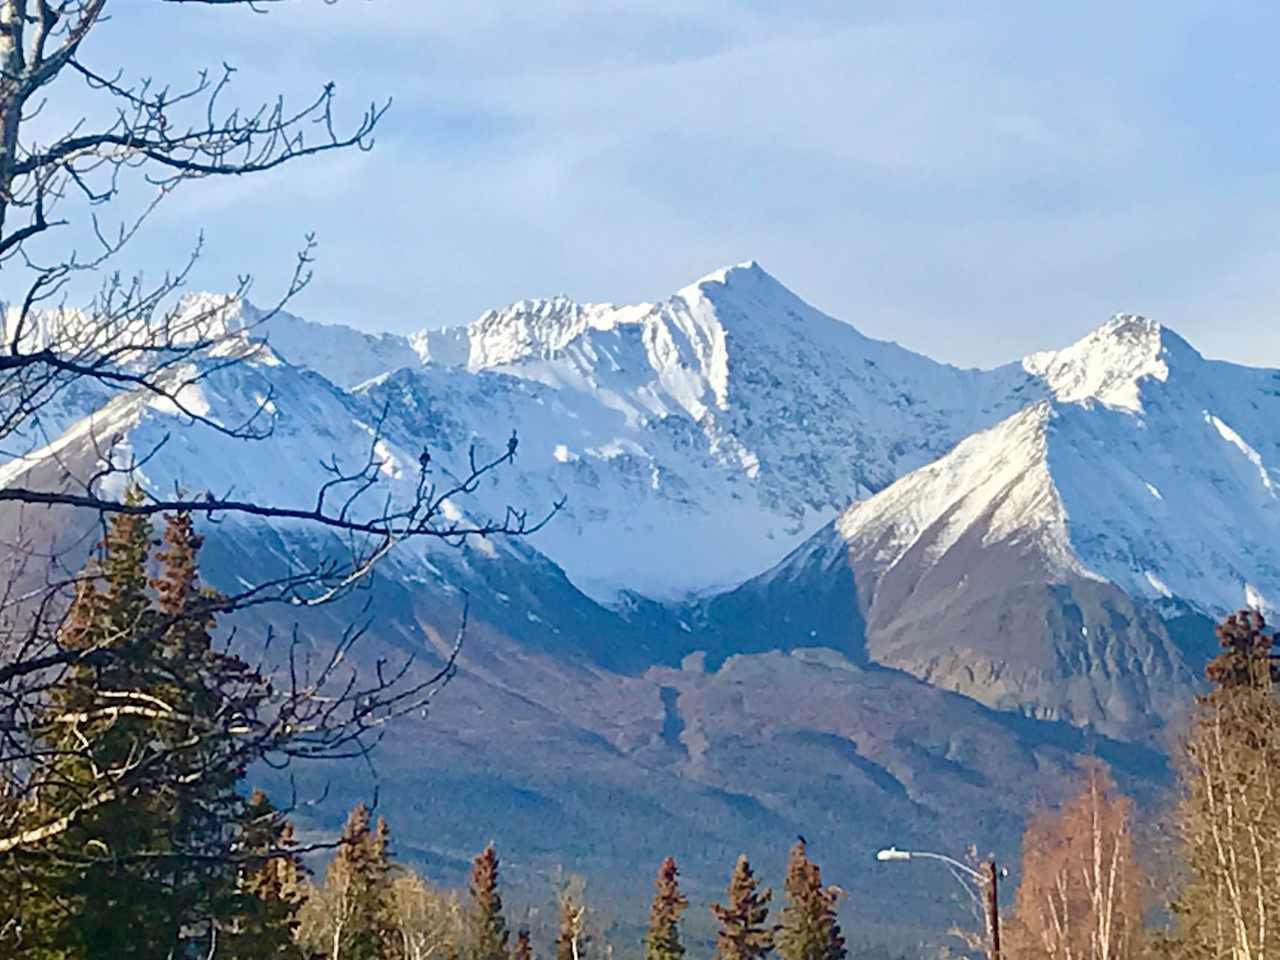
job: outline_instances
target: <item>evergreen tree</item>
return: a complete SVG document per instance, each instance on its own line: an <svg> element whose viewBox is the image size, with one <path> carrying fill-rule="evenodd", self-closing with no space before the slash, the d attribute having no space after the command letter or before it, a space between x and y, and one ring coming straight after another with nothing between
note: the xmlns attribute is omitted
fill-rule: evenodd
<svg viewBox="0 0 1280 960"><path fill-rule="evenodd" d="M360 802L350 811L341 835L338 849L326 872L323 896L331 913L329 960L398 960L399 945L391 910L391 883L388 844L389 832L383 817L371 825L369 808Z"/></svg>
<svg viewBox="0 0 1280 960"><path fill-rule="evenodd" d="M467 960L507 960L509 934L502 911L502 902L499 890L499 861L493 846L489 844L474 858L469 881L470 909L467 920L468 929Z"/></svg>
<svg viewBox="0 0 1280 960"><path fill-rule="evenodd" d="M80 655L54 685L32 732L52 759L40 771L32 812L43 822L65 815L71 826L25 853L41 867L23 874L23 910L41 914L40 933L46 954L93 958L207 956L218 924L236 908L237 872L231 850L245 803L235 789L245 770L227 721L252 714L264 696L265 682L234 657L212 650L212 595L200 587L196 565L200 541L188 515L167 516L163 548L157 555L158 578L148 579L152 529L145 517L117 514L109 520L99 553L79 580L58 641ZM132 489L126 502L139 503L141 494Z"/></svg>
<svg viewBox="0 0 1280 960"><path fill-rule="evenodd" d="M659 867L655 881L655 894L651 907L649 925L645 938L645 960L682 960L685 950L680 938L679 925L681 915L688 905L688 900L680 891L678 885L678 869L673 858L668 856Z"/></svg>
<svg viewBox="0 0 1280 960"><path fill-rule="evenodd" d="M1277 642L1276 637L1267 633L1265 618L1257 610L1247 609L1231 615L1214 628L1222 651L1206 665L1205 673L1213 688L1201 701L1206 703L1227 702L1235 695L1248 691L1269 693L1280 678L1280 657L1272 651Z"/></svg>
<svg viewBox="0 0 1280 960"><path fill-rule="evenodd" d="M303 960L305 954L295 941L306 870L293 849L296 845L293 826L271 803L263 791L255 789L250 796L244 812L237 852L241 856L234 913L229 922L224 921L217 955L228 960Z"/></svg>
<svg viewBox="0 0 1280 960"><path fill-rule="evenodd" d="M526 929L520 929L517 934L514 946L512 952L512 960L534 960L530 937L530 931Z"/></svg>
<svg viewBox="0 0 1280 960"><path fill-rule="evenodd" d="M823 887L819 867L808 858L805 843L799 840L791 849L785 882L786 904L782 911L782 922L775 935L775 943L783 960L843 960L847 952L836 917L837 890Z"/></svg>
<svg viewBox="0 0 1280 960"><path fill-rule="evenodd" d="M185 919L171 882L174 852L173 812L165 797L128 791L127 784L113 785L114 771L126 770L142 756L159 765L164 743L170 739L165 707L167 703L158 670L157 615L148 593L147 569L151 542L151 524L141 516L117 515L109 519L98 561L91 563L79 585L60 640L70 649L85 654L54 688L43 725L45 742L57 755L49 787L40 792L45 810L70 812L95 792L114 791L115 797L80 814L72 828L40 852L67 867L51 876L50 898L69 905L64 923L50 932L55 943L72 955L88 958L178 956ZM141 494L131 490L126 500L138 503Z"/></svg>
<svg viewBox="0 0 1280 960"><path fill-rule="evenodd" d="M258 810L248 810L236 787L246 773L233 734L209 735L253 714L264 695L264 681L235 656L214 651L211 633L215 622L210 610L219 597L198 582L197 556L202 542L188 513L167 517L162 549L157 553L160 574L150 582L156 596L154 617L158 634L151 657L156 678L151 687L173 711L160 732L171 772L152 793L152 801L165 811L172 853L161 865L169 869L162 880L169 890L174 922L186 952L205 957L213 945L214 930L234 921L241 908L240 869L226 853L247 838L238 837L243 823L250 827L249 842L268 849L273 838L251 836L256 817L271 817L262 794ZM198 779L190 779L187 771L199 771Z"/></svg>
<svg viewBox="0 0 1280 960"><path fill-rule="evenodd" d="M726 905L714 904L709 908L719 923L715 955L718 960L761 960L773 949L774 929L766 925L771 897L771 889L760 890L747 858L744 853L737 860L726 894Z"/></svg>

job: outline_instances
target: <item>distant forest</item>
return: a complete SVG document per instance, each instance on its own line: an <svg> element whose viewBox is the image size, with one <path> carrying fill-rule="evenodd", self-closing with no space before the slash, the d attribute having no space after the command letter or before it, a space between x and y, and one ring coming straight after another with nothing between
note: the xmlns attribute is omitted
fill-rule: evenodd
<svg viewBox="0 0 1280 960"><path fill-rule="evenodd" d="M681 918L688 907L671 857L659 865L647 930L640 943L614 942L594 923L582 893L557 891L559 924L552 943L504 917L497 853L491 845L475 858L467 891L438 890L392 856L390 826L360 803L334 842L300 845L288 817L259 790L244 790L248 770L277 751L305 756L309 746L332 748L332 710L361 712L361 699L302 696L307 682L295 679L282 716L273 678L214 641L219 595L200 584L198 536L189 513L167 514L158 549L149 517L125 512L111 516L100 550L81 575L57 636L65 667L33 693L7 735L24 753L8 762L0 810L0 899L6 914L0 934L7 955L26 958L155 957L423 960L432 956L470 960L587 960L644 953L646 960L678 960L686 954ZM1084 764L1078 794L1059 808L1032 812L1011 907L993 930L975 850L977 924L954 935L973 950L990 949L996 932L1004 955L1018 958L1267 957L1280 927L1280 901L1271 894L1280 865L1280 654L1261 614L1250 610L1232 615L1216 628L1222 651L1205 667L1209 690L1197 699L1177 763L1180 790L1165 833L1137 847L1133 808L1098 761ZM852 950L840 919L858 916L838 887L825 884L802 839L792 849L778 905L742 856L732 868L723 901L712 906L717 960L839 960L883 955ZM321 879L312 879L303 855L332 852Z"/></svg>

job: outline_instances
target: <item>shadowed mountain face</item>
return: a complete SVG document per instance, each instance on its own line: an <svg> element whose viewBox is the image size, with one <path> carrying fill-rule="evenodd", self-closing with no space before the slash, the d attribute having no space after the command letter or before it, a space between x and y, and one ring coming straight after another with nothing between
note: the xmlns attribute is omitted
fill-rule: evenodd
<svg viewBox="0 0 1280 960"><path fill-rule="evenodd" d="M308 828L335 829L346 806L376 789L402 854L446 882L463 882L469 856L491 839L504 853L504 871L517 897L545 895L558 864L585 875L607 912L638 922L655 864L668 853L677 857L695 905L718 898L732 862L744 850L776 884L792 837L804 834L830 880L849 890L852 916L907 917L900 932L943 929L967 916L946 875L884 875L871 858L886 843L960 852L970 841L1013 861L1026 810L1062 796L1082 755L1099 754L1113 764L1123 783L1149 802L1168 779L1157 751L1084 732L1067 724L1006 714L898 671L867 662L856 644L857 620L842 646L836 635L810 636L814 621L783 613L729 653L729 603L747 599L721 597L694 611L633 602L622 611L601 606L572 587L554 567L534 581L511 579L509 563L459 552L433 558L448 584L468 591L474 602L459 674L425 715L405 719L377 749L373 770L297 766L291 771L308 797L327 792L327 803L308 818ZM413 653L427 670L439 663L458 623L458 596L435 585L404 586L404 571L383 567L362 595L299 619L286 610L262 611L240 621L246 643L270 622L284 630L296 622L318 645L371 604L375 627L356 652L358 664ZM216 533L206 553L210 573L223 576L229 563L243 576L242 538L220 547ZM892 924L876 923L875 936L895 936ZM905 915L900 909L906 895L920 899Z"/></svg>
<svg viewBox="0 0 1280 960"><path fill-rule="evenodd" d="M373 444L382 468L364 510L412 490L424 448L441 483L463 473L471 444L483 459L519 432L516 466L490 476L471 500L448 505L451 517L498 515L507 503L541 511L564 495L567 509L531 540L400 545L353 597L313 611L263 607L241 617L237 643L296 626L320 650L353 621L368 623L356 665L410 656L426 671L443 662L468 595L472 614L459 674L426 715L397 724L376 751L377 792L403 853L450 882L489 838L504 848L509 876L533 888L557 862L586 874L608 898L635 903L647 895L652 863L675 853L698 899L711 899L742 849L775 879L791 837L800 832L860 913L890 915L906 890L926 901L907 927L964 919L941 877L890 877L870 857L884 843L959 851L971 841L1012 861L1027 806L1060 796L1083 753L1103 754L1129 789L1148 800L1165 780L1159 748L1191 699L1218 615L1245 602L1268 610L1279 595L1280 374L1207 361L1174 334L1138 317L1119 317L1077 344L992 371L962 371L874 340L806 305L753 263L717 272L660 303L625 307L536 300L489 313L470 326L398 339L277 318L265 331L272 346L241 365L211 371L188 401L223 422L241 422L269 397L274 434L260 443L235 442L140 395L68 394L44 420L54 442L0 464L0 484L55 488L94 471L108 436L139 452L161 447L140 478L152 490L208 490L287 505L311 502L330 456L359 463ZM226 590L264 579L341 546L302 527L230 520L206 527L205 576ZM2 542L55 543L73 564L90 549L89 518L8 507L0 512ZM294 769L305 792L331 788L309 825L334 827L346 805L372 788L367 770Z"/></svg>
<svg viewBox="0 0 1280 960"><path fill-rule="evenodd" d="M1184 713L1198 687L1201 666L1216 650L1211 620L1201 612L1168 603L1136 600L1111 583L1080 575L1048 576L1043 557L1024 543L981 546L979 532L966 533L936 562L914 565L912 553L886 571L875 564L876 541L845 541L834 525L820 532L775 570L697 605L694 618L703 628L707 649L715 657L735 644L750 650L770 650L784 643L829 645L857 663L895 668L941 688L956 691L996 709L1098 730L1108 735L1159 746Z"/></svg>

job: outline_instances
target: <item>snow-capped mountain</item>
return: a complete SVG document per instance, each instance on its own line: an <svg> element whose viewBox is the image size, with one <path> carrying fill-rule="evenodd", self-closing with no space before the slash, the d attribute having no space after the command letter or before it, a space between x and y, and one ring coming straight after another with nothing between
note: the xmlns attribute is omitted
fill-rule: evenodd
<svg viewBox="0 0 1280 960"><path fill-rule="evenodd" d="M773 593L768 605L786 607L773 582L793 583L791 594L808 597L837 583L856 595L857 611L843 634L816 620L831 645L861 645L867 657L1002 708L1084 723L1128 737L1157 729L1185 704L1212 638L1206 621L1245 605L1272 611L1280 580L1280 501L1280 373L1206 360L1177 335L1144 318L1120 315L1071 347L1026 358L1021 366L1038 381L1042 395L995 425L966 437L945 455L856 504L775 569L736 591L753 597ZM810 608L795 610L796 623L814 623Z"/></svg>
<svg viewBox="0 0 1280 960"><path fill-rule="evenodd" d="M663 597L730 585L767 566L855 498L876 491L907 471L934 459L964 435L1014 409L1014 388L1030 379L1022 371L963 371L869 338L807 305L752 262L712 273L661 303L622 307L575 304L567 300L527 301L487 314L468 327L423 334L414 343L429 361L476 374L503 374L511 380L492 379L494 392L518 391L553 411L529 423L512 421L530 441L522 476L544 477L550 489L568 494L568 512L541 540L541 548L582 587L601 596L626 588Z"/></svg>
<svg viewBox="0 0 1280 960"><path fill-rule="evenodd" d="M753 261L711 273L662 302L620 307L558 299L517 302L466 325L407 336L364 334L201 294L182 306L202 323L243 330L267 345L244 367L201 383L199 405L224 422L238 422L270 395L273 438L224 450L213 433L197 426L176 433L168 451L147 469L160 481L276 499L317 484L320 460L358 456L380 422L387 484L407 484L422 447L437 449L446 472L473 442L483 454L499 450L512 429L521 437L518 469L501 473L483 493L490 510L516 503L536 514L564 496L567 508L535 543L580 588L605 599L625 590L666 598L733 586L766 569L840 513L839 528L850 542L878 544L868 560L877 580L904 561L937 563L962 542L1035 544L1045 577L1079 576L1111 582L1138 599L1178 599L1214 614L1246 602L1265 606L1280 599L1280 553L1275 546L1280 373L1205 360L1175 334L1139 317L1118 317L1074 345L989 371L961 370L863 335L804 303ZM42 410L43 433L54 447L61 432L119 433L127 420L136 450L174 428L175 414L141 396L104 403L96 391L80 391ZM287 472L244 470L245 457L294 464ZM50 339L52 324L84 321L60 315L33 327L33 335Z"/></svg>
<svg viewBox="0 0 1280 960"><path fill-rule="evenodd" d="M402 827L401 843L432 863L456 857L497 819L525 832L510 843L573 858L597 878L651 854L658 821L702 863L757 835L825 834L865 898L878 893L845 840L879 830L927 845L951 841L954 819L986 805L968 840L996 845L1013 837L1032 793L1064 785L1078 752L1099 751L1125 776L1153 776L1163 729L1192 695L1217 615L1241 605L1280 607L1280 373L1207 360L1174 333L1140 317L1118 316L1075 344L987 371L961 370L868 337L806 304L753 262L711 273L661 302L624 306L533 299L492 311L470 324L407 336L370 334L198 296L182 309L238 336L242 364L215 363L182 397L187 409L228 425L257 415L270 437L236 441L147 394L60 390L20 445L0 453L0 485L55 486L92 473L103 456L147 455L139 479L156 490L212 491L289 506L311 506L331 460L358 465L373 450L380 478L357 511L411 496L424 449L440 483L464 473L471 445L483 460L518 435L518 458L448 510L476 517L522 506L534 517L565 497L565 510L530 540L476 540L465 548L402 543L369 581L373 613L367 657L410 650L428 660L450 644L464 590L472 599L470 636L450 706L385 747L381 795L432 803L432 828ZM310 561L331 543L304 526L227 521L209 529L205 571L218 587L234 587ZM347 607L314 610L303 627L319 643L346 625ZM0 509L0 543L29 518L48 530L58 514ZM49 317L29 335L48 338L83 317ZM68 529L61 542L88 550L84 529Z"/></svg>
<svg viewBox="0 0 1280 960"><path fill-rule="evenodd" d="M266 340L274 356L318 372L368 408L358 419L370 424L384 407L386 440L401 462L413 463L423 443L463 449L473 440L490 451L514 429L520 438L520 469L495 478L493 500L528 506L536 513L564 496L567 508L539 537L538 547L582 589L606 599L625 589L668 598L732 585L767 567L848 504L941 455L958 439L1014 411L1035 380L1016 366L992 372L961 370L867 337L807 305L753 262L713 272L660 303L618 307L557 299L522 302L487 313L472 324L405 337L364 335L343 327L322 327L282 313L265 318L247 305L225 322Z"/></svg>
<svg viewBox="0 0 1280 960"><path fill-rule="evenodd" d="M1186 599L1212 615L1250 604L1269 611L1280 596L1280 420L1280 373L1206 360L1177 335L1142 317L1120 316L1066 350L1029 356L1022 365L1042 379L1050 394L989 429L970 435L944 457L844 512L836 526L849 542L876 544L865 560L877 581L905 562L919 569L943 563L957 546L1014 544L1038 559L1028 576L1051 578L1081 577L1114 584L1137 599Z"/></svg>

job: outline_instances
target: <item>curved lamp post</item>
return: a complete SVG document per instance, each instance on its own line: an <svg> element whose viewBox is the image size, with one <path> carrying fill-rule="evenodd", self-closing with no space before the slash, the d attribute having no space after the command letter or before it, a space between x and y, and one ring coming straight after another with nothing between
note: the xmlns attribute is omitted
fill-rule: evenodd
<svg viewBox="0 0 1280 960"><path fill-rule="evenodd" d="M900 862L922 859L940 861L952 869L968 876L986 889L985 903L990 945L988 952L989 960L1001 960L1001 955L997 884L1000 872L994 859L988 861L983 871L977 870L949 856L929 852L900 850L892 846L876 852L876 860L882 862Z"/></svg>

